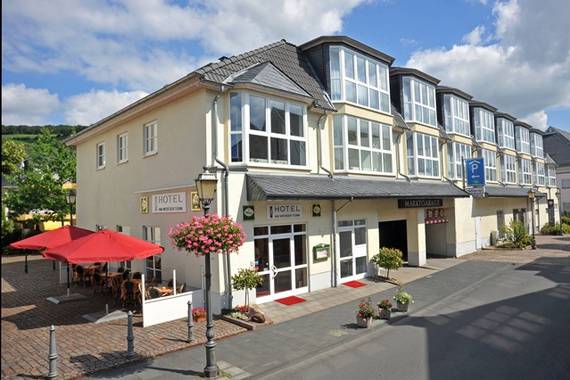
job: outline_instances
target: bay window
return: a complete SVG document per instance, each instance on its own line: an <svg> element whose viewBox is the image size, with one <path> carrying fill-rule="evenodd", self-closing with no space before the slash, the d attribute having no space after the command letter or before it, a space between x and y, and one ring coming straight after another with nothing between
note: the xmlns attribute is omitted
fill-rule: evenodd
<svg viewBox="0 0 570 380"><path fill-rule="evenodd" d="M388 113L390 112L390 100L388 70L388 66L385 64L355 52L347 48L338 46L331 46L329 51L330 55L330 87L331 99L334 101L346 101L377 110Z"/></svg>
<svg viewBox="0 0 570 380"><path fill-rule="evenodd" d="M498 145L502 148L506 148L515 149L515 137L514 126L513 122L507 119L503 118L497 118L497 125Z"/></svg>
<svg viewBox="0 0 570 380"><path fill-rule="evenodd" d="M556 170L554 166L550 165L548 165L547 170L548 179L547 180L547 184L552 187L556 186Z"/></svg>
<svg viewBox="0 0 570 380"><path fill-rule="evenodd" d="M495 132L494 117L493 113L487 110L480 107L475 107L473 113L474 117L475 135L476 140L491 143L495 143Z"/></svg>
<svg viewBox="0 0 570 380"><path fill-rule="evenodd" d="M485 177L486 181L497 181L496 158L496 152L491 150L482 149L482 155L484 159L485 171Z"/></svg>
<svg viewBox="0 0 570 380"><path fill-rule="evenodd" d="M466 136L470 136L469 106L467 101L455 96L447 94L443 96L444 106L444 122L446 131L452 133L458 133Z"/></svg>
<svg viewBox="0 0 570 380"><path fill-rule="evenodd" d="M545 184L545 164L540 162L536 162L535 164L536 180L536 184L544 186Z"/></svg>
<svg viewBox="0 0 570 380"><path fill-rule="evenodd" d="M334 115L333 121L334 170L346 170L389 174L393 174L392 147L391 127L387 125L374 122L346 115Z"/></svg>
<svg viewBox="0 0 570 380"><path fill-rule="evenodd" d="M536 157L544 157L543 146L543 140L542 136L536 133L530 133L530 140L531 154Z"/></svg>
<svg viewBox="0 0 570 380"><path fill-rule="evenodd" d="M531 185L532 183L532 165L531 160L521 158L519 161L519 180L520 184L525 185Z"/></svg>
<svg viewBox="0 0 570 380"><path fill-rule="evenodd" d="M439 154L438 139L437 137L420 133L410 133L407 138L408 160L408 173L411 175L415 175L425 177L439 177Z"/></svg>
<svg viewBox="0 0 570 380"><path fill-rule="evenodd" d="M516 148L518 152L530 154L531 153L530 146L530 133L528 129L521 126L516 126L515 128Z"/></svg>
<svg viewBox="0 0 570 380"><path fill-rule="evenodd" d="M449 142L447 146L448 156L448 177L451 179L463 179L463 160L466 159L471 158L471 145L454 142Z"/></svg>
<svg viewBox="0 0 570 380"><path fill-rule="evenodd" d="M304 106L288 102L242 92L230 93L230 140L231 162L238 162L265 163L295 166L306 166L307 162L306 155L306 110Z"/></svg>
<svg viewBox="0 0 570 380"><path fill-rule="evenodd" d="M403 77L402 82L404 117L406 121L418 122L433 126L437 126L436 115L435 90L434 86L415 78L407 77Z"/></svg>
<svg viewBox="0 0 570 380"><path fill-rule="evenodd" d="M502 181L506 183L512 183L512 184L516 183L516 156L503 155L501 164L502 168Z"/></svg>

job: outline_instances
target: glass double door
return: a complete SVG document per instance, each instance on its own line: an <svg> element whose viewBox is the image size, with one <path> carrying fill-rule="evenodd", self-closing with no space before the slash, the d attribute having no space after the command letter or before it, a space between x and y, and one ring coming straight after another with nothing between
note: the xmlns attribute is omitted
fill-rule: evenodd
<svg viewBox="0 0 570 380"><path fill-rule="evenodd" d="M367 270L367 242L366 237L367 229L365 220L356 220L352 221L341 221L338 223L339 243L339 263L340 281L344 282L352 280L365 278Z"/></svg>
<svg viewBox="0 0 570 380"><path fill-rule="evenodd" d="M308 292L308 274L305 224L296 224L294 225L283 225L264 227L254 227L255 267L264 282L256 290L256 302L261 303L288 296Z"/></svg>

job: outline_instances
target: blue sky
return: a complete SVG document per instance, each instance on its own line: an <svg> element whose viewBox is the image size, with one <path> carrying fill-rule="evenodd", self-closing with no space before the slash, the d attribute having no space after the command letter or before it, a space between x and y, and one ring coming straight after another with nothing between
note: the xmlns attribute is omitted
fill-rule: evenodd
<svg viewBox="0 0 570 380"><path fill-rule="evenodd" d="M167 1L156 0L82 1L54 0L49 2L23 0L3 4L2 17L2 122L21 124L65 123L89 124L220 56L238 53L284 38L298 44L322 34L346 34L395 57L395 65L417 67L441 79L443 84L461 88L475 97L542 128L551 125L570 130L570 29L567 21L570 16L570 2L519 0L439 0L423 1L385 0L275 1L270 4L253 0Z"/></svg>

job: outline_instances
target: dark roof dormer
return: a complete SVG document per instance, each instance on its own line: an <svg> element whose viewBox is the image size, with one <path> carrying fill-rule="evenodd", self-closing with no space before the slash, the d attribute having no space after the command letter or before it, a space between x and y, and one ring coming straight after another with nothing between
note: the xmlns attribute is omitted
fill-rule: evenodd
<svg viewBox="0 0 570 380"><path fill-rule="evenodd" d="M386 64L389 66L394 62L395 58L378 50L360 42L349 37L340 35L342 36L320 36L301 45L299 47L303 52L310 51L323 45L343 45L369 56Z"/></svg>
<svg viewBox="0 0 570 380"><path fill-rule="evenodd" d="M473 97L469 94L459 89L451 87L445 86L437 86L436 90L436 94L451 94L459 97L463 99L468 101L472 100Z"/></svg>
<svg viewBox="0 0 570 380"><path fill-rule="evenodd" d="M495 112L495 118L503 118L508 120L514 123L516 120L517 119L513 116L509 114L502 112Z"/></svg>
<svg viewBox="0 0 570 380"><path fill-rule="evenodd" d="M481 101L473 100L469 102L470 107L476 108L476 107L485 109L493 113L495 113L497 110L498 109L492 106L487 103Z"/></svg>
<svg viewBox="0 0 570 380"><path fill-rule="evenodd" d="M518 126L523 127L527 129L532 130L533 128L531 125L520 120L515 120L514 123L515 126Z"/></svg>
<svg viewBox="0 0 570 380"><path fill-rule="evenodd" d="M407 76L412 76L436 86L440 83L440 80L428 74L417 69L412 68L398 67L390 67L390 77Z"/></svg>

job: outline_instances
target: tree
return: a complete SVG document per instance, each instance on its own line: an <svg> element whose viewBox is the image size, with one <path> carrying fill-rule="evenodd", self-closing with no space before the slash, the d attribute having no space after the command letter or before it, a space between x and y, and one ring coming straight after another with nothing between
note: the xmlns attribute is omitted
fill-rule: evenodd
<svg viewBox="0 0 570 380"><path fill-rule="evenodd" d="M26 157L26 153L24 147L24 145L11 139L2 139L2 175L11 175L17 172L21 167Z"/></svg>
<svg viewBox="0 0 570 380"><path fill-rule="evenodd" d="M239 290L245 290L245 305L249 310L249 292L250 290L259 286L263 283L263 280L259 274L253 269L244 268L239 270L237 274L232 277L232 282L234 289Z"/></svg>
<svg viewBox="0 0 570 380"><path fill-rule="evenodd" d="M76 163L74 150L65 146L49 129L44 129L31 146L26 168L17 171L9 177L16 188L7 194L6 202L11 214L19 215L29 213L33 210L42 210L46 212L40 216L42 220L58 220L63 221L69 210L69 206L66 202L66 192L62 187L65 182L75 182L75 173Z"/></svg>
<svg viewBox="0 0 570 380"><path fill-rule="evenodd" d="M388 248L384 247L380 249L379 253L372 257L370 261L378 266L387 270L386 278L389 279L389 274L390 270L396 270L403 266L403 256L402 252L398 249L394 248Z"/></svg>

